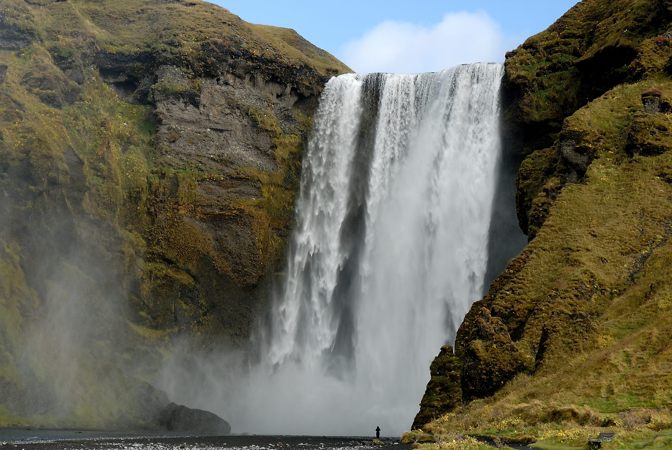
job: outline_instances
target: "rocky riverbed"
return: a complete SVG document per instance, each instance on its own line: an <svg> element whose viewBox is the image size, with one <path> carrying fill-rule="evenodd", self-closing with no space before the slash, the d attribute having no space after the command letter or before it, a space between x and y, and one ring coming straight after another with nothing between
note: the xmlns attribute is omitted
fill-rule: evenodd
<svg viewBox="0 0 672 450"><path fill-rule="evenodd" d="M410 449L411 445L404 445L393 439L384 439L377 445L369 438L345 437L240 436L210 437L160 436L147 436L99 432L31 430L0 430L0 448L5 449L38 450L72 450L85 449L108 450L126 449L141 450L205 450L216 449L239 450L267 450L296 449L309 450L314 449L347 450L390 449L403 450Z"/></svg>

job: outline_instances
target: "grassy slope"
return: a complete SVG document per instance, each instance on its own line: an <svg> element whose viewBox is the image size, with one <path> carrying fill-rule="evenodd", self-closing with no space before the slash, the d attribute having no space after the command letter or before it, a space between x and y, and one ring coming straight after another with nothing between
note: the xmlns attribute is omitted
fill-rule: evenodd
<svg viewBox="0 0 672 450"><path fill-rule="evenodd" d="M177 46L180 56L189 57L200 51L201 44L211 39L232 40L238 49L245 49L256 55L290 65L306 65L325 75L340 73L349 69L331 55L304 40L292 30L274 27L248 24L227 10L200 0L162 2L150 0L89 1L83 0L70 0L61 4L53 3L47 8L30 8L34 18L27 26L35 29L47 46L54 45L67 51L68 45L76 48L85 43L82 34L94 40L101 50L113 52L132 53L143 51L161 51L174 52ZM68 34L63 26L77 29L78 33ZM21 0L11 0L21 4Z"/></svg>
<svg viewBox="0 0 672 450"><path fill-rule="evenodd" d="M506 283L506 292L497 294L493 308L507 309L514 305L519 315L526 316L525 331L514 347L529 367L490 399L476 401L433 423L428 428L435 432L460 429L475 434L499 435L511 438L545 438L580 447L605 423L621 432L633 428L660 430L672 426L672 418L668 409L672 403L670 312L672 293L669 268L672 264L672 186L665 179L672 167L672 154L628 159L621 144L628 120L615 121L613 129L592 128L603 110L638 108L640 90L652 84L662 88L662 82L650 82L616 89L577 113L592 129L611 141L598 151L600 157L590 166L585 183L567 186L557 199L545 224L520 258L525 260L525 266ZM535 366L542 329L552 329L553 338L547 347L541 363ZM631 420L632 415L641 415L642 419ZM471 346L485 345L473 340Z"/></svg>
<svg viewBox="0 0 672 450"><path fill-rule="evenodd" d="M533 152L522 165L519 181L519 206L530 220L534 240L495 283L487 297L473 307L458 335L457 353L463 365L461 384L464 396L473 400L423 427L440 441L449 441L462 433L493 436L526 442L539 441L540 448L584 448L588 439L603 431L617 431L617 439L602 448L670 448L672 423L672 338L670 334L672 235L672 114L645 114L641 95L654 87L666 102L672 95L672 82L668 70L672 49L662 3L651 1L611 2L587 0L545 32L525 43L507 62L510 85L522 87L509 117L527 127L543 127L547 135L526 134L527 154L534 148L551 147ZM599 54L616 58L616 65L605 56L600 69L612 79L597 81L588 62ZM574 94L607 91L582 107ZM636 52L625 64L612 48L636 48ZM423 436L417 432L406 437L411 441ZM589 155L584 166L575 157Z"/></svg>

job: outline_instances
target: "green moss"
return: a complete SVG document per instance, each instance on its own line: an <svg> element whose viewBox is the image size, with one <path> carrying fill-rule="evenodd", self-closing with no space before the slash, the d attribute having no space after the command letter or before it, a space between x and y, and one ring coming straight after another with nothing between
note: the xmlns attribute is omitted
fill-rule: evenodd
<svg viewBox="0 0 672 450"><path fill-rule="evenodd" d="M271 261L276 259L284 252L287 237L286 233L293 219L294 203L299 181L300 164L303 147L303 141L301 136L297 134L282 134L275 120L266 114L265 122L276 134L274 141L276 163L277 169L272 172L261 171L255 168L246 168L242 170L245 176L258 180L261 186L262 198L257 200L253 199L243 201L235 204L253 217L253 225L260 253L270 255Z"/></svg>
<svg viewBox="0 0 672 450"><path fill-rule="evenodd" d="M664 425L640 424L632 431L627 418L644 408L666 418L672 394L671 381L666 369L672 364L667 311L671 308L672 288L665 275L672 261L672 177L672 135L667 101L672 95L672 82L664 71L669 58L667 45L654 37L660 32L657 2L632 2L628 5L586 0L548 31L531 39L507 61L508 80L523 90L515 107L519 123L531 124L545 122L540 136L527 136L528 152L541 142L552 147L531 152L520 168L518 183L518 205L521 221L535 239L495 282L486 298L474 306L460 330L457 345L463 366L461 390L473 387L487 398L462 406L425 428L434 434L464 432L509 437L521 432L541 441L540 448L581 448L589 437L599 434L601 421L624 437L610 448L628 448L629 443L657 434ZM618 62L609 79L585 89L593 80L592 64ZM660 112L645 112L641 94L654 92L664 100ZM582 107L575 97L579 85L584 93L599 93ZM502 375L508 383L493 395L485 388ZM524 363L511 372L503 364L517 354ZM574 54L575 60L565 68L558 55ZM635 60L623 62L617 53L625 48ZM587 407L593 419L587 424L578 419ZM566 40L581 37L578 53ZM573 411L569 421L558 415L560 411ZM586 26L597 27L594 34L588 33Z"/></svg>
<svg viewBox="0 0 672 450"><path fill-rule="evenodd" d="M506 96L511 100L505 109L508 121L518 127L527 127L519 130L523 137L521 153L527 154L536 149L548 147L563 124L563 120L585 104L622 82L638 80L660 71L666 61L667 47L654 43L659 34L664 32L671 14L661 2L649 0L618 0L607 2L600 0L587 0L579 3L547 30L528 39L523 45L507 56L505 84Z"/></svg>
<svg viewBox="0 0 672 450"><path fill-rule="evenodd" d="M668 430L660 432L650 431L632 433L619 437L615 443L611 446L605 448L620 448L643 449L666 449L672 447L672 431Z"/></svg>
<svg viewBox="0 0 672 450"><path fill-rule="evenodd" d="M632 67L634 72L643 77L650 77L657 76L664 73L668 70L670 58L672 57L672 40L665 36L656 36L643 41L639 48L637 59L633 62Z"/></svg>
<svg viewBox="0 0 672 450"><path fill-rule="evenodd" d="M140 337L145 341L163 341L170 338L171 334L176 331L175 329L159 330L152 328L145 327L132 322L128 322L128 325L134 333Z"/></svg>
<svg viewBox="0 0 672 450"><path fill-rule="evenodd" d="M155 277L160 278L171 277L179 283L188 286L193 286L195 282L194 278L186 272L177 269L160 263L149 263L144 266L143 270L146 272L147 276L151 278Z"/></svg>
<svg viewBox="0 0 672 450"><path fill-rule="evenodd" d="M444 413L452 410L462 402L462 396L460 380L461 372L461 361L454 354L452 347L448 346L444 346L441 350L440 354L434 360L430 368L431 378L421 402L420 412L414 421L413 429L418 429L423 425L439 417Z"/></svg>
<svg viewBox="0 0 672 450"><path fill-rule="evenodd" d="M625 150L630 154L643 155L648 156L663 153L672 150L672 140L669 138L672 130L672 119L669 114L662 113L650 114L641 112L635 115L632 121L627 138L628 144Z"/></svg>
<svg viewBox="0 0 672 450"><path fill-rule="evenodd" d="M158 3L148 0L125 0L93 2L82 0L52 3L48 8L34 8L31 12L20 2L13 1L21 5L24 14L15 13L17 23L35 24L41 31L45 40L52 46L60 47L68 45L79 48L87 43L79 37L73 36L65 37L59 31L65 23L86 32L86 38L95 39L102 49L112 54L137 54L145 52L163 53L183 58L192 58L198 54L203 43L215 37L229 41L233 41L253 55L296 66L303 65L315 68L324 75L340 73L349 70L329 54L304 41L292 30L248 24L226 10L206 2L198 0L191 2ZM129 22L128 17L136 19Z"/></svg>
<svg viewBox="0 0 672 450"><path fill-rule="evenodd" d="M251 117L258 128L267 132L276 137L283 133L277 118L271 110L255 107L251 107L248 111L249 116Z"/></svg>
<svg viewBox="0 0 672 450"><path fill-rule="evenodd" d="M22 0L5 0L3 7L3 13L0 17L0 23L8 27L17 29L21 32L26 33L31 36L37 34L37 24L30 8Z"/></svg>
<svg viewBox="0 0 672 450"><path fill-rule="evenodd" d="M517 179L517 209L519 213L519 222L523 231L531 238L535 236L538 229L545 219L548 213L548 207L551 202L551 198L557 194L556 183L550 179L555 175L559 159L555 148L550 148L533 152L524 160L519 169Z"/></svg>
<svg viewBox="0 0 672 450"><path fill-rule="evenodd" d="M201 91L201 81L198 79L193 79L183 78L177 79L165 77L159 80L152 88L155 96L164 96L176 98L181 98L191 102L197 104Z"/></svg>

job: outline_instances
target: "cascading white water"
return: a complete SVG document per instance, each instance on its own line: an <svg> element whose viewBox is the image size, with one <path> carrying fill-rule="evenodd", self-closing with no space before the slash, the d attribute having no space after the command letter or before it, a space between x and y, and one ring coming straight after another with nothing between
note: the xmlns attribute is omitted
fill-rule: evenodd
<svg viewBox="0 0 672 450"><path fill-rule="evenodd" d="M399 435L410 427L429 377L429 364L442 345L454 340L456 330L471 304L482 295L487 262L488 237L500 147L499 118L499 88L504 68L496 64L475 64L436 73L416 75L345 75L331 79L323 93L304 162L301 189L296 212L297 222L289 252L285 284L274 302L270 327L266 332L261 362L243 373L229 373L225 398L216 404L202 403L231 420L234 430L267 434L370 435L378 424L386 435Z"/></svg>
<svg viewBox="0 0 672 450"><path fill-rule="evenodd" d="M472 302L481 297L487 260L487 241L500 145L498 97L502 66L478 64L436 73L417 75L346 75L330 80L322 97L304 164L304 175L297 210L297 224L288 263L286 284L274 312L274 326L269 342L268 360L280 370L289 363L310 374L305 394L323 379L335 377L352 389L350 417L355 418L353 428L341 427L339 419L331 414L330 395L306 413L328 421L334 432L366 432L380 422L389 432L401 432L409 427L428 379L428 366L441 344L450 341Z"/></svg>

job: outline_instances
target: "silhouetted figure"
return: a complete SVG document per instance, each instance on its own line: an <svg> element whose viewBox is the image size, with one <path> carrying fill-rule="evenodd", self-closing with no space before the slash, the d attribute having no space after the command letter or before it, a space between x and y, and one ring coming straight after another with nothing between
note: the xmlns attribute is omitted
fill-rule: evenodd
<svg viewBox="0 0 672 450"><path fill-rule="evenodd" d="M379 439L380 437L380 432L381 430L379 426L377 426L376 431L376 438Z"/></svg>

